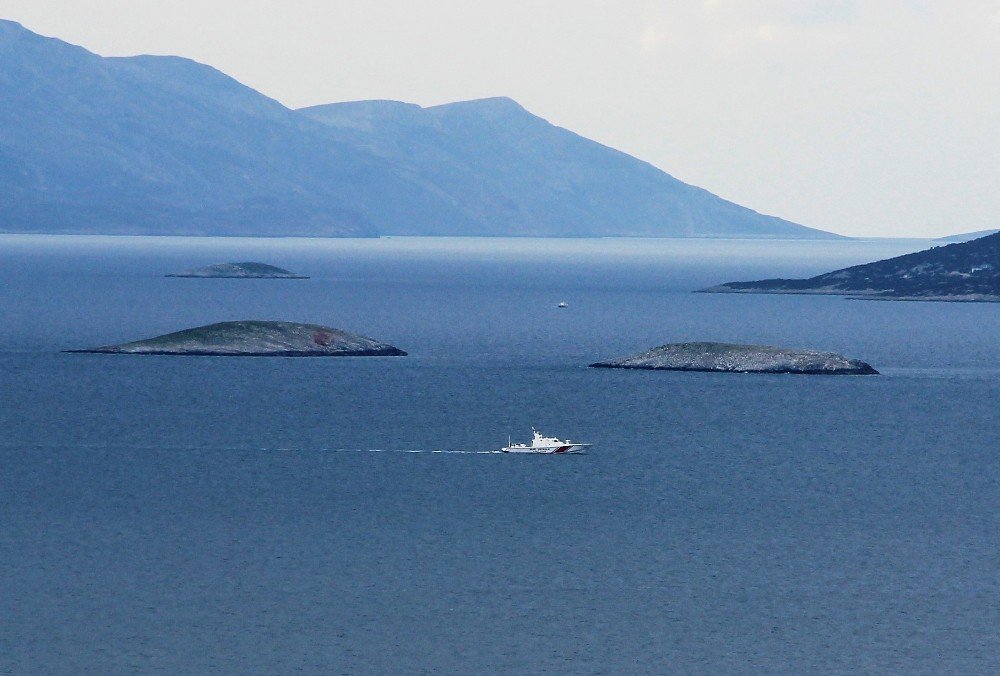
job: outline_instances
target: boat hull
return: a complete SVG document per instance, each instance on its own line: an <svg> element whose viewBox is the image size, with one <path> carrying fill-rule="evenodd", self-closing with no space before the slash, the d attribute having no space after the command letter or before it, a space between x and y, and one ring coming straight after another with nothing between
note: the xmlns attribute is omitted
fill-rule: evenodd
<svg viewBox="0 0 1000 676"><path fill-rule="evenodd" d="M565 444L556 446L537 446L515 445L502 448L500 452L509 453L532 454L575 454L584 453L591 444Z"/></svg>

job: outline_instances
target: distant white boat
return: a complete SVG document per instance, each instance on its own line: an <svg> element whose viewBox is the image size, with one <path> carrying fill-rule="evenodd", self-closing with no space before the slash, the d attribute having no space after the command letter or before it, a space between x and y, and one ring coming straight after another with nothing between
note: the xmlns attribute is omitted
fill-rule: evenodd
<svg viewBox="0 0 1000 676"><path fill-rule="evenodd" d="M559 302L557 305L558 308L566 308L568 307L568 303L564 302Z"/></svg>
<svg viewBox="0 0 1000 676"><path fill-rule="evenodd" d="M572 453L582 453L592 444L574 442L553 437L545 437L532 427L533 436L531 444L514 444L509 440L508 445L502 448L500 452L509 453L561 454Z"/></svg>

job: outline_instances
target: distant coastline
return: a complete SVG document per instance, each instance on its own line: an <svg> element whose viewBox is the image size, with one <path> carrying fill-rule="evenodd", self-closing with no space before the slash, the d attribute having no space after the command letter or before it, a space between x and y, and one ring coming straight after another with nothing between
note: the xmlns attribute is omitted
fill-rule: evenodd
<svg viewBox="0 0 1000 676"><path fill-rule="evenodd" d="M1000 302L1000 232L964 242L955 243L829 272L812 277L795 279L776 278L742 282L730 282L701 289L704 293L837 295L866 300L934 301L945 302Z"/></svg>
<svg viewBox="0 0 1000 676"><path fill-rule="evenodd" d="M841 297L847 300L876 301L891 301L950 302L979 303L1000 302L1000 295L980 296L893 296L881 295L876 293L866 294L858 292L848 292L836 290L780 290L758 289L734 290L720 286L697 290L693 293L711 293L761 295L833 296Z"/></svg>

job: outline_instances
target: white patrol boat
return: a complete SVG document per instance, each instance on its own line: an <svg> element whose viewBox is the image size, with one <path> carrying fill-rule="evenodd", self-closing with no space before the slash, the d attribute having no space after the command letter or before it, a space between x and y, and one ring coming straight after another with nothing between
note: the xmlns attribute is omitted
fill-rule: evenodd
<svg viewBox="0 0 1000 676"><path fill-rule="evenodd" d="M545 437L532 427L533 436L531 444L514 444L509 441L507 446L502 448L500 452L509 453L561 454L570 453L582 453L592 444L574 442L553 437Z"/></svg>

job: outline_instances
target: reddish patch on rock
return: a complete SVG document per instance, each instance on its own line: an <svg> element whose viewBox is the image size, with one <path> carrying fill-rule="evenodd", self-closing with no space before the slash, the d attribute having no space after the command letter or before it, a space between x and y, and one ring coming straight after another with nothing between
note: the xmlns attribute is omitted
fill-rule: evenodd
<svg viewBox="0 0 1000 676"><path fill-rule="evenodd" d="M331 342L333 336L331 333L323 331L318 331L313 334L313 340L315 344L322 346L328 346Z"/></svg>

